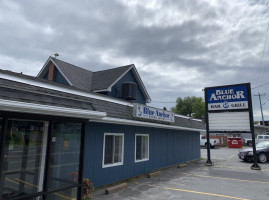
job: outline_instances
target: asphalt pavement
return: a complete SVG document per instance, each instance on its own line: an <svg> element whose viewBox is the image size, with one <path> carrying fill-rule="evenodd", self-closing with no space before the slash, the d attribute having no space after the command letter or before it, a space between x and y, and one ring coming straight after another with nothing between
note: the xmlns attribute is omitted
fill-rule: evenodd
<svg viewBox="0 0 269 200"><path fill-rule="evenodd" d="M226 199L251 200L265 200L269 199L269 163L263 164L259 164L262 170L251 170L252 163L241 162L238 158L238 149L217 148L211 150L211 156L214 166L207 166L205 165L207 154L206 149L201 149L201 159L197 161L189 162L186 167L178 168L175 166L169 168L162 171L160 175L153 178L140 177L129 182L127 188L117 193L109 195L104 195L104 188L98 189L94 192L93 199L100 200L104 199L108 200L131 199L129 200L141 199L154 200L158 199L163 200L163 199L200 200L222 200Z"/></svg>

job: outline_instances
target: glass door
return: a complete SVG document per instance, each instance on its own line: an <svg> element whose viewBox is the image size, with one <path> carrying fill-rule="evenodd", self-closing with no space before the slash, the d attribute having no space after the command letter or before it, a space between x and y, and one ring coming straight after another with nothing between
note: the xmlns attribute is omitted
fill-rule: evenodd
<svg viewBox="0 0 269 200"><path fill-rule="evenodd" d="M0 199L3 199L11 197L16 197L25 196L39 192L43 190L44 177L45 169L45 162L47 142L48 130L48 122L44 121L33 121L27 120L9 119L8 122L6 137L4 142L3 161L1 164L1 168Z"/></svg>
<svg viewBox="0 0 269 200"><path fill-rule="evenodd" d="M5 123L0 117L0 128L1 154L0 171L0 199L19 199L40 200L45 198L47 200L75 200L80 197L82 174L82 165L83 151L80 150L83 148L82 142L83 126L83 122L66 122L29 120L5 118Z"/></svg>
<svg viewBox="0 0 269 200"><path fill-rule="evenodd" d="M77 187L79 183L79 177L80 157L81 141L82 123L77 123L65 122L63 123L54 123L52 135L52 139L49 169L48 179L49 179L48 189L51 191L57 189L63 189L63 191L53 193L49 195L47 199L52 200L73 200L77 199ZM64 189L65 188L71 188L69 189Z"/></svg>

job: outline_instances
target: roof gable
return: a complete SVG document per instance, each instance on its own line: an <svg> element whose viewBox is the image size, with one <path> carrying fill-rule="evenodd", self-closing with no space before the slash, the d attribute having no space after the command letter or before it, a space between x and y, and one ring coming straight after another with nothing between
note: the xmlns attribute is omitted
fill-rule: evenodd
<svg viewBox="0 0 269 200"><path fill-rule="evenodd" d="M151 102L151 99L142 81L140 76L135 67L134 64L133 64L125 66L111 69L97 72L94 72L93 74L92 91L97 92L104 92L106 91L111 92L112 87L123 77L130 71L131 71L135 78L138 84L138 85L142 92L145 98L147 103Z"/></svg>
<svg viewBox="0 0 269 200"><path fill-rule="evenodd" d="M49 57L49 58L37 76L38 77L42 78L48 71L49 68L49 64L52 62L55 66L57 69L70 85L78 88L86 90L91 91L91 86L93 74L93 72L65 62L55 58Z"/></svg>
<svg viewBox="0 0 269 200"><path fill-rule="evenodd" d="M106 70L95 72L93 73L92 90L93 91L110 91L112 86L122 77L129 71L132 66L133 65L128 65L126 66L120 67Z"/></svg>

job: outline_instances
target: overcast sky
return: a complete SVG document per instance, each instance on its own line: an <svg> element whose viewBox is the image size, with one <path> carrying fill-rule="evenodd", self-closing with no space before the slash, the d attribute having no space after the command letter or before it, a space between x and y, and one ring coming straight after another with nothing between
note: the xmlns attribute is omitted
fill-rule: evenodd
<svg viewBox="0 0 269 200"><path fill-rule="evenodd" d="M157 103L161 102L175 102L177 97L194 96L204 96L202 88L214 86L250 82L253 87L269 82L269 35L266 41L266 36L269 19L269 0L147 0L87 0L75 1L45 0L41 1L29 0L18 1L6 0L0 0L0 68L30 75L36 76L48 58L56 52L60 54L59 59L90 70L96 71L130 64L134 63L153 101L150 106L171 108L176 103ZM263 93L267 94L262 98L265 120L269 120L269 84L252 90L252 94ZM255 120L261 120L261 115L257 96L253 96L254 116Z"/></svg>

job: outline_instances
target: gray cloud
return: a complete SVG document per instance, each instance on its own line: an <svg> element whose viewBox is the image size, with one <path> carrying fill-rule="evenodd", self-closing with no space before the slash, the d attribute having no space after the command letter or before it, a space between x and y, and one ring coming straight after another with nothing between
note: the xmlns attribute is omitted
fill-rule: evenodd
<svg viewBox="0 0 269 200"><path fill-rule="evenodd" d="M267 82L269 75L268 65L269 41L267 45L262 66L261 62L265 36L268 20L268 2L264 0L214 1L204 0L191 2L186 0L179 1L173 0L131 1L124 0L112 1L101 0L81 1L36 1L28 0L20 1L2 0L0 4L0 24L1 28L0 37L0 68L7 69L32 75L36 75L43 65L48 57L56 52L60 54L60 59L94 71L134 63L138 70L153 100L163 102L174 102L178 96L203 96L202 88L210 86L249 82L254 86ZM263 100L269 97L268 85L251 91L255 93L268 93ZM258 99L253 97L255 113L255 119L260 119ZM159 107L168 107L175 106L171 103L161 103L153 102L152 105ZM263 106L268 120L269 102Z"/></svg>

